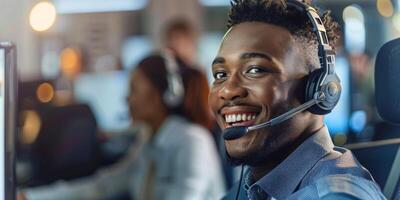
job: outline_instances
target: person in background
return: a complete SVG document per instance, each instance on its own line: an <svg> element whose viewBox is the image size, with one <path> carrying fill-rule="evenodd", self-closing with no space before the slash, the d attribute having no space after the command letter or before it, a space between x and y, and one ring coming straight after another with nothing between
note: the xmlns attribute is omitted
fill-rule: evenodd
<svg viewBox="0 0 400 200"><path fill-rule="evenodd" d="M181 58L185 63L198 69L200 68L197 63L197 40L198 36L196 28L186 19L182 18L178 18L170 21L166 24L164 28L163 35L164 47L175 55ZM223 140L221 134L221 130L218 126L214 119L213 125L211 131L220 155L220 158L224 172L225 182L228 187L232 186L235 178L234 168L230 165L226 156Z"/></svg>
<svg viewBox="0 0 400 200"><path fill-rule="evenodd" d="M189 21L183 18L177 18L179 19L174 19L170 21L164 26L162 39L164 47L170 51L176 56L182 59L183 62L190 66L197 67L197 38L198 36L197 31L194 26L191 25Z"/></svg>
<svg viewBox="0 0 400 200"><path fill-rule="evenodd" d="M208 129L211 122L207 99L209 89L206 77L199 71L187 66L181 61L166 54L154 54L142 60L132 72L130 84L130 91L128 99L131 114L133 121L137 127L141 127L136 140L126 157L111 167L101 170L93 176L69 182L60 182L47 186L23 189L19 195L19 199L37 200L56 199L60 200L83 199L87 200L94 199L109 199L128 192L133 200L212 200L221 198L225 192L225 188L220 163L213 139ZM171 97L171 93L177 87L183 89L180 98ZM169 65L175 66L175 72L171 72ZM178 81L180 85L173 84L174 81Z"/></svg>

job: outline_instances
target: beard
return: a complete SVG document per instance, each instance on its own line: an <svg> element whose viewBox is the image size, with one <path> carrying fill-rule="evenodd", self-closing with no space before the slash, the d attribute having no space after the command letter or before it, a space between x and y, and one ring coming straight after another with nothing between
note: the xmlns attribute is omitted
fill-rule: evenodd
<svg viewBox="0 0 400 200"><path fill-rule="evenodd" d="M253 167L258 166L273 160L281 159L286 153L290 148L292 141L288 139L293 131L293 124L294 119L291 118L281 123L271 127L267 127L257 130L258 132L254 134L265 134L262 132L268 131L269 136L265 138L262 145L258 148L254 149L253 151L249 152L245 155L238 158L232 157L229 154L225 149L225 151L228 162L233 165L240 165L244 164ZM276 113L281 113L273 116L278 116L290 110L291 106L285 104L284 106L279 109Z"/></svg>

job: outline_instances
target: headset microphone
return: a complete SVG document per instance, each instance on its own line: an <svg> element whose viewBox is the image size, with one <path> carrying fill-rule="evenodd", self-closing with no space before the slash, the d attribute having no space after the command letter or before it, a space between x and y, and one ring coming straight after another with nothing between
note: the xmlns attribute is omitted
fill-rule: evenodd
<svg viewBox="0 0 400 200"><path fill-rule="evenodd" d="M266 122L260 124L247 127L248 126L238 126L227 128L223 131L223 136L225 140L233 140L241 137L248 133L248 132L259 129L276 125L281 123L291 118L295 115L299 113L324 100L324 93L321 93L313 99L308 101L305 103L297 107L292 109L285 113Z"/></svg>

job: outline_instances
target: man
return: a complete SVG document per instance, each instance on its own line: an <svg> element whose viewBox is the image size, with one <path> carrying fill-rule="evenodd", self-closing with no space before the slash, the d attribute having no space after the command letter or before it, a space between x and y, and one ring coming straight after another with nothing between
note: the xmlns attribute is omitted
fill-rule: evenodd
<svg viewBox="0 0 400 200"><path fill-rule="evenodd" d="M316 34L311 31L311 23L305 13L288 7L285 0L233 0L229 17L228 30L222 41L218 54L213 63L212 70L215 79L209 97L210 104L219 124L222 129L238 126L249 126L262 123L280 115L303 103L307 78L310 72L320 67L318 55ZM239 138L225 141L226 151L233 163L249 166L238 186L232 188L224 199L373 199L381 199L385 198L367 170L360 165L348 150L334 146L323 123L323 116L314 114L308 111L304 111L277 125L252 131ZM326 28L329 41L333 44L338 39L333 30L338 27L332 20L328 12L321 18Z"/></svg>

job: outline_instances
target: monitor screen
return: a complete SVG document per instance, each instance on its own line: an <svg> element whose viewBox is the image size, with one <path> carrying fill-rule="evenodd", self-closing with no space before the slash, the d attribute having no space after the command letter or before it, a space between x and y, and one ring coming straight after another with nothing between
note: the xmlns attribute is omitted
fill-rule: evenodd
<svg viewBox="0 0 400 200"><path fill-rule="evenodd" d="M127 99L129 83L129 72L123 71L117 71L115 72L83 74L74 82L74 95L77 101L81 103L85 103L89 105L94 113L98 124L101 131L112 132L122 131L129 127L130 123L130 117L126 98Z"/></svg>
<svg viewBox="0 0 400 200"><path fill-rule="evenodd" d="M15 68L14 64L15 64L14 46L10 43L6 43L0 42L0 173L0 200L7 199L14 199L14 166L15 161L14 154L14 150L15 124L15 107L16 97Z"/></svg>
<svg viewBox="0 0 400 200"><path fill-rule="evenodd" d="M4 49L0 49L0 143L3 145L0 145L2 148L0 148L0 171L3 173L0 173L0 199L4 199L5 193L5 149L3 144L5 144L5 100L4 95L5 85L4 87L5 79L5 51Z"/></svg>

